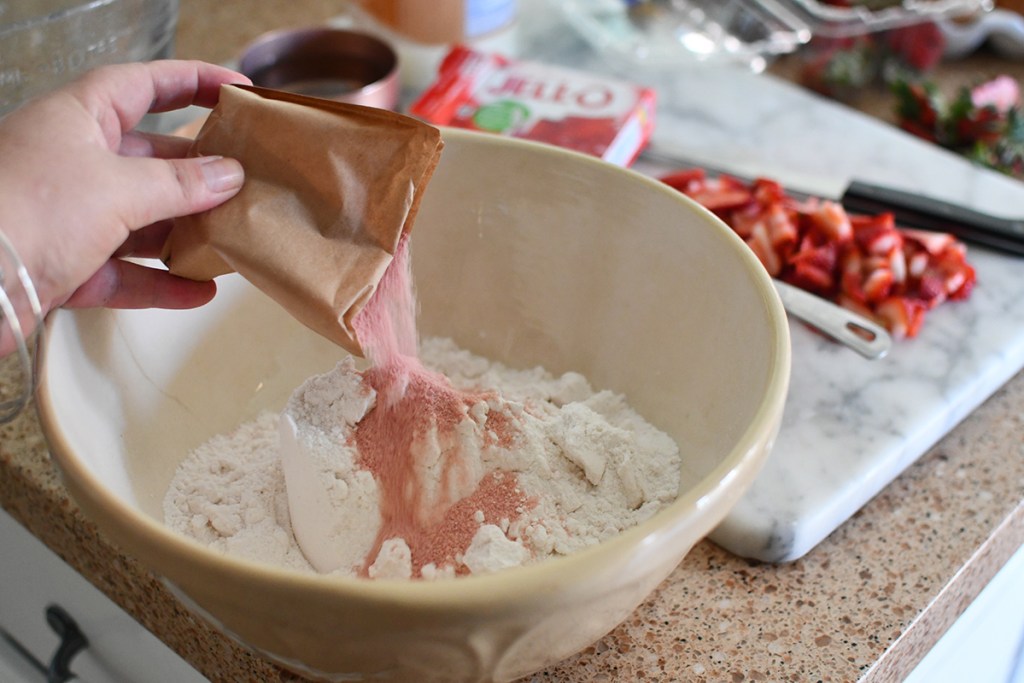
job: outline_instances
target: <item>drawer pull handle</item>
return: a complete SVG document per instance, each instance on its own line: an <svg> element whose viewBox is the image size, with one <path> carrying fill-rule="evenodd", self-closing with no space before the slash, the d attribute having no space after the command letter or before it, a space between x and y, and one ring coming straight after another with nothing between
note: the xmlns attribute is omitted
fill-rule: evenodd
<svg viewBox="0 0 1024 683"><path fill-rule="evenodd" d="M64 683L74 678L74 674L70 670L71 660L82 650L88 646L88 641L74 620L64 609L57 605L49 605L45 611L46 620L51 629L60 637L61 641L50 661L47 671L47 683Z"/></svg>
<svg viewBox="0 0 1024 683"><path fill-rule="evenodd" d="M88 646L88 642L75 621L64 609L57 605L49 605L45 611L46 623L60 638L60 642L48 665L40 661L29 649L24 646L10 633L0 627L0 637L19 654L36 670L46 676L46 683L66 683L76 678L70 670L71 660L82 650Z"/></svg>

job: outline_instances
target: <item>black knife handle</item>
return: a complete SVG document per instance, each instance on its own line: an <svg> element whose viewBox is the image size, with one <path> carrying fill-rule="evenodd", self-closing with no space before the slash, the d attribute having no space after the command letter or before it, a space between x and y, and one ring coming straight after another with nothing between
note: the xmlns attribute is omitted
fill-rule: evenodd
<svg viewBox="0 0 1024 683"><path fill-rule="evenodd" d="M897 225L953 234L960 239L1014 254L1024 256L1024 221L998 217L973 210L966 207L919 194L854 180L850 184L840 201L849 212L873 214L888 212L893 214Z"/></svg>

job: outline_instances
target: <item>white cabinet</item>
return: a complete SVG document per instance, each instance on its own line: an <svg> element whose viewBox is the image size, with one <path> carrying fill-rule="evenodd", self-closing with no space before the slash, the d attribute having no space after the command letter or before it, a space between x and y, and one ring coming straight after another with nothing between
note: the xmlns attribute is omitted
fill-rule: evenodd
<svg viewBox="0 0 1024 683"><path fill-rule="evenodd" d="M70 668L80 683L135 683L144 682L205 683L206 679L16 522L10 515L0 508L0 628L41 662L48 664L60 643L58 636L47 624L45 614L48 605L58 605L74 620L89 642L88 646L72 658ZM0 680L4 683L40 683L47 678L27 661L11 643L0 637Z"/></svg>
<svg viewBox="0 0 1024 683"><path fill-rule="evenodd" d="M983 681L987 683L1024 683L1024 571L1024 548L1020 548L996 575L903 683L962 683L966 681Z"/></svg>

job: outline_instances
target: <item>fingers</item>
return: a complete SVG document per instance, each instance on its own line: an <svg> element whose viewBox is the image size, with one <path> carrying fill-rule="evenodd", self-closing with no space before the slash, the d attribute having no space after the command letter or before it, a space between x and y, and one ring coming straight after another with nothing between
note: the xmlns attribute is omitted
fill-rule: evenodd
<svg viewBox="0 0 1024 683"><path fill-rule="evenodd" d="M112 255L117 258L129 257L148 258L158 258L162 253L162 249L173 226L173 221L165 220L150 225L130 233L126 240Z"/></svg>
<svg viewBox="0 0 1024 683"><path fill-rule="evenodd" d="M210 108L217 102L221 85L234 83L251 84L251 80L247 76L227 68L198 61L189 61L164 60L145 63L150 71L155 96L150 111L159 112L177 109L190 105L195 105Z"/></svg>
<svg viewBox="0 0 1024 683"><path fill-rule="evenodd" d="M198 307L210 301L216 293L216 284L212 281L194 281L175 276L162 269L151 268L135 263L118 259L111 259L64 302L63 306L71 308L99 307L120 308L149 308L182 309Z"/></svg>
<svg viewBox="0 0 1024 683"><path fill-rule="evenodd" d="M124 156L135 157L180 158L185 157L193 141L188 138L135 131L130 131L122 137L119 153Z"/></svg>
<svg viewBox="0 0 1024 683"><path fill-rule="evenodd" d="M199 212L212 208L234 196L242 186L244 174L241 164L234 159L212 156L183 159L130 158L121 156L116 162L124 166L119 175L123 180L123 196L131 199L122 206L122 219L131 230L167 219Z"/></svg>
<svg viewBox="0 0 1024 683"><path fill-rule="evenodd" d="M152 62L112 65L93 70L71 86L71 92L100 124L110 149L119 149L121 134L134 128L146 113L169 111L191 105L210 107L216 103L221 85L231 83L252 83L247 77L224 67L196 61L161 60Z"/></svg>
<svg viewBox="0 0 1024 683"><path fill-rule="evenodd" d="M244 178L240 165L234 160L214 157L186 160L186 156L193 141L183 137L129 130L122 138L119 153L123 157L166 159L167 164L148 164L144 174L137 163L125 171L138 185L127 208L130 214L124 217L127 226L138 226L211 208L234 195L241 186ZM156 256L146 245L144 254L134 250L145 243L139 241L132 251L126 253L123 246L115 256L131 255Z"/></svg>

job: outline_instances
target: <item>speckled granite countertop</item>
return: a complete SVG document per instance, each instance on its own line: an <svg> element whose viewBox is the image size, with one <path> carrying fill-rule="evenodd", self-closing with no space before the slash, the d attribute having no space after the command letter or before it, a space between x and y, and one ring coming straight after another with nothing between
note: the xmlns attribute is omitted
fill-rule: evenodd
<svg viewBox="0 0 1024 683"><path fill-rule="evenodd" d="M698 544L666 582L628 620L590 649L531 679L578 683L602 681L894 681L910 671L1024 540L1024 372L1011 381L850 520L806 556L785 566L743 561L707 541ZM35 414L28 413L0 430L0 505L64 559L212 681L269 680L299 680L235 644L189 613L150 573L103 538L68 497L51 462Z"/></svg>
<svg viewBox="0 0 1024 683"><path fill-rule="evenodd" d="M1015 377L845 524L803 558L787 565L758 564L739 559L706 541L698 544L666 582L627 621L593 647L530 679L575 682L656 680L735 681L893 681L906 676L1024 540L1024 372ZM30 412L0 430L0 505L86 577L212 681L298 680L235 644L192 615L151 574L100 536L68 497L51 462L36 418ZM177 55L221 62L233 59L242 44L271 27L318 23L337 14L338 4L330 0L299 0L252 3L182 0ZM10 361L0 365L0 381L13 375Z"/></svg>

